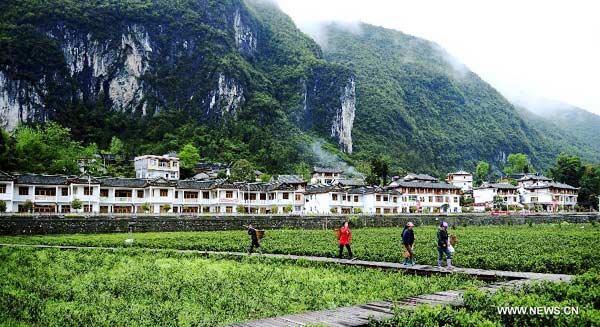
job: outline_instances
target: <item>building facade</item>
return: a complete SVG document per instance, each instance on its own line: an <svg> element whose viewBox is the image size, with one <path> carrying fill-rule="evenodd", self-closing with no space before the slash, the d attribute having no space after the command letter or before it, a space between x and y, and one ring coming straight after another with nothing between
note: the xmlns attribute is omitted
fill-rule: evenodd
<svg viewBox="0 0 600 327"><path fill-rule="evenodd" d="M162 156L148 155L135 157L134 162L136 177L139 178L152 179L161 177L167 180L178 180L180 177L179 161L178 157L167 155Z"/></svg>
<svg viewBox="0 0 600 327"><path fill-rule="evenodd" d="M448 212L461 212L460 199L461 195L461 191L460 187L448 183L440 182L432 176L421 174L409 174L403 178L392 182L385 188L395 190L402 195L401 201L402 203L402 212L421 212L425 213Z"/></svg>
<svg viewBox="0 0 600 327"><path fill-rule="evenodd" d="M334 168L315 167L317 166L313 167L311 180L311 184L325 184L327 185L332 183L336 179L340 178L340 177L343 172L344 171Z"/></svg>
<svg viewBox="0 0 600 327"><path fill-rule="evenodd" d="M484 183L484 184L473 189L474 206L474 210L480 212L486 211L484 209L493 207L494 203L500 203L509 206L520 206L520 195L517 187L507 183Z"/></svg>
<svg viewBox="0 0 600 327"><path fill-rule="evenodd" d="M447 174L446 182L454 185L460 187L463 192L470 192L473 188L473 176L471 173L464 171L458 171L456 172Z"/></svg>

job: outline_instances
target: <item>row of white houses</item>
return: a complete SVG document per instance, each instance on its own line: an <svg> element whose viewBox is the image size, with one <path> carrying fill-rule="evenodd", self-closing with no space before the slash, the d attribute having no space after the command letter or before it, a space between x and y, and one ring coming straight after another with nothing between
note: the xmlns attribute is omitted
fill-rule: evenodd
<svg viewBox="0 0 600 327"><path fill-rule="evenodd" d="M577 203L578 189L569 185L555 182L551 179L543 176L529 175L525 175L517 181L517 186L507 183L485 183L479 187L473 188L474 206L477 211L484 211L486 207L489 207L498 202L508 206L527 207L531 209L536 207L546 211L555 211L560 207L566 210L573 210Z"/></svg>
<svg viewBox="0 0 600 327"><path fill-rule="evenodd" d="M140 213L144 212L159 213L235 213L239 210L250 213L274 214L287 212L313 214L336 213L365 213L382 214L408 212L460 212L460 188L451 184L419 180L396 181L385 188L368 186L348 186L341 183L330 185L321 184L309 185L292 175L284 175L267 183L231 183L225 180L171 180L161 177L152 179L24 174L13 175L0 172L0 201L7 203L7 212L26 212L32 204L34 212L51 213L66 213L80 211L91 213ZM76 211L72 208L75 198L82 202L82 208Z"/></svg>

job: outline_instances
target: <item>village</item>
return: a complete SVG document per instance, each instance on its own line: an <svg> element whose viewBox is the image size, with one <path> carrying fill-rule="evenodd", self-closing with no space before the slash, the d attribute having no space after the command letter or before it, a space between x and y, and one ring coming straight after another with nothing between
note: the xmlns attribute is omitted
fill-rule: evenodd
<svg viewBox="0 0 600 327"><path fill-rule="evenodd" d="M542 175L524 174L511 175L512 183L506 178L499 182L485 182L477 187L473 187L473 175L465 171L449 172L443 182L429 175L410 173L403 177L394 176L391 182L384 186L366 185L364 179L346 176L341 169L328 167L313 167L309 182L299 175L273 175L268 182L260 182L260 172L256 171L256 182L233 182L227 179L230 166L215 164L197 164L195 177L180 180L179 159L172 155L145 155L134 158L136 178L96 177L87 175L73 176L0 173L0 201L6 202L6 213L34 213L64 214L81 212L91 214L173 214L190 215L213 214L286 214L294 215L317 214L382 214L490 212L497 214L509 214L513 212L556 212L575 211L577 202L578 188L556 182Z"/></svg>

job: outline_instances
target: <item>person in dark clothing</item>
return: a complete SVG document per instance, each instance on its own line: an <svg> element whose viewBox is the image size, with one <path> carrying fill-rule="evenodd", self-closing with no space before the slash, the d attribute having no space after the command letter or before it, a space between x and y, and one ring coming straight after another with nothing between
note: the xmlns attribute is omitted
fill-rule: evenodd
<svg viewBox="0 0 600 327"><path fill-rule="evenodd" d="M349 224L346 220L342 226L340 230L339 247L339 258L342 259L343 250L344 246L345 246L348 252L351 259L351 260L355 260L352 253L350 245L351 240L352 236L351 232L349 228Z"/></svg>
<svg viewBox="0 0 600 327"><path fill-rule="evenodd" d="M438 268L442 269L442 262L443 254L445 254L447 259L447 269L451 270L455 267L452 266L451 253L447 246L449 245L448 238L448 234L447 230L448 224L447 222L442 222L439 229L437 234L438 256Z"/></svg>
<svg viewBox="0 0 600 327"><path fill-rule="evenodd" d="M415 240L414 233L413 229L414 225L412 222L408 222L405 227L402 233L402 243L410 255L409 258L405 258L402 263L405 265L409 264L415 266L415 257L413 249Z"/></svg>
<svg viewBox="0 0 600 327"><path fill-rule="evenodd" d="M248 253L249 255L253 253L253 249L256 247L257 248L259 253L262 254L262 250L259 242L256 230L251 223L247 227L248 231L249 236L250 234L251 240L251 244Z"/></svg>

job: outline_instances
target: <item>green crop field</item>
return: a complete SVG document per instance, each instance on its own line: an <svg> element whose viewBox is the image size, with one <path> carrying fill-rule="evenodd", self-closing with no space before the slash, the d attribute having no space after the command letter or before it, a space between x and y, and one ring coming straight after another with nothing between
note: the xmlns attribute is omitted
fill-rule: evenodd
<svg viewBox="0 0 600 327"><path fill-rule="evenodd" d="M600 225L584 224L545 224L547 225L491 226L460 226L449 229L450 233L458 235L459 240L454 257L455 266L501 270L578 274L593 268L600 268L600 251L595 250L600 239ZM153 233L133 233L134 242L130 246L123 243L128 234L118 234L22 236L0 236L0 243L12 243L68 245L103 246L179 249L213 250L218 251L246 251L250 240L244 230L238 231ZM333 257L337 255L336 241L331 230L268 230L262 242L263 250L268 253L311 255ZM401 228L357 228L353 230L352 248L356 256L361 259L367 260L401 262L400 238ZM417 263L435 264L437 256L436 241L436 226L415 227Z"/></svg>
<svg viewBox="0 0 600 327"><path fill-rule="evenodd" d="M408 311L396 310L394 318L387 321L372 323L377 327L405 326L409 327L438 326L486 326L490 327L511 326L600 326L600 275L595 271L578 276L571 283L545 283L526 286L520 289L503 289L493 294L473 289L464 292L464 304L461 308L420 306L414 311ZM525 308L529 314L500 314L498 308ZM531 309L551 310L553 314L531 314Z"/></svg>
<svg viewBox="0 0 600 327"><path fill-rule="evenodd" d="M293 262L259 257L220 257L202 258L197 255L172 251L154 253L139 249L62 251L57 249L41 249L0 247L0 325L81 326L210 326L311 310L320 310L387 299L396 299L446 290L477 286L483 284L465 275L453 274L449 276L424 278L396 272L305 262Z"/></svg>

